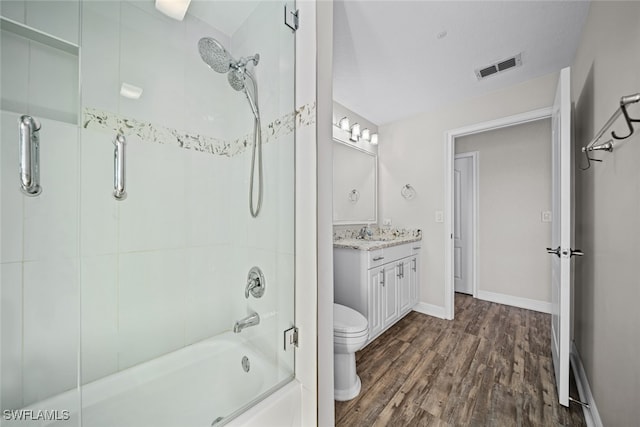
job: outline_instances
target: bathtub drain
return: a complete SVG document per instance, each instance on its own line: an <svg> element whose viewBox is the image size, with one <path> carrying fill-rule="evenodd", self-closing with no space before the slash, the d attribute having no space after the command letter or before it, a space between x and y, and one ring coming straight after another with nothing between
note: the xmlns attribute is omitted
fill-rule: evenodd
<svg viewBox="0 0 640 427"><path fill-rule="evenodd" d="M242 359L242 365L243 369L245 372L249 372L250 368L250 362L247 356L244 356Z"/></svg>

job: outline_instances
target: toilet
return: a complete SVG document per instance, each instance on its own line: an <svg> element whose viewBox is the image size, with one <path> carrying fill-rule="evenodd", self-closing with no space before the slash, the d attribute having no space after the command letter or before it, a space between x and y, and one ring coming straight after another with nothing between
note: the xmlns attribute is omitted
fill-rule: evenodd
<svg viewBox="0 0 640 427"><path fill-rule="evenodd" d="M334 303L334 399L338 401L344 401L353 399L359 394L361 387L361 381L356 372L355 352L361 349L367 341L368 337L368 321L364 316L355 310L345 306Z"/></svg>

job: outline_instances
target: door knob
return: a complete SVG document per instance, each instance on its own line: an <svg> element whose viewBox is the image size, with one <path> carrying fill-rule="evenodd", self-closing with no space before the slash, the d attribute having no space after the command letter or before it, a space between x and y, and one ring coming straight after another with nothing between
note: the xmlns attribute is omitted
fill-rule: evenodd
<svg viewBox="0 0 640 427"><path fill-rule="evenodd" d="M570 256L583 256L584 254L584 252L582 250L578 249L571 249Z"/></svg>

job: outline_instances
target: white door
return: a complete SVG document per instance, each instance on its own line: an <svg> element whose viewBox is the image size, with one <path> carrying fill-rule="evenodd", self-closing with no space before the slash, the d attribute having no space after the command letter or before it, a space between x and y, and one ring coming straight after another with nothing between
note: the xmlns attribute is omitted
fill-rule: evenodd
<svg viewBox="0 0 640 427"><path fill-rule="evenodd" d="M572 201L571 184L571 110L570 87L570 68L565 68L561 72L556 92L552 117L552 225L551 248L547 249L552 255L552 273L551 284L552 288L551 347L559 401L560 405L569 406L569 371L571 296L571 238L572 230L571 205Z"/></svg>
<svg viewBox="0 0 640 427"><path fill-rule="evenodd" d="M473 181L474 177L473 170L473 157L469 154L456 155L454 162L454 286L455 292L459 292L473 295L472 278L473 234L473 192L474 186Z"/></svg>

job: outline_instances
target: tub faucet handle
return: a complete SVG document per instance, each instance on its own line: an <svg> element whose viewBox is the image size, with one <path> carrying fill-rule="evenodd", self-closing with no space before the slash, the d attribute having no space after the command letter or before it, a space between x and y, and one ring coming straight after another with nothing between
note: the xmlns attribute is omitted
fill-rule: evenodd
<svg viewBox="0 0 640 427"><path fill-rule="evenodd" d="M265 290L266 283L262 272L259 267L255 266L250 269L248 276L245 291L245 298L248 299L250 294L256 298L260 298L264 294Z"/></svg>

